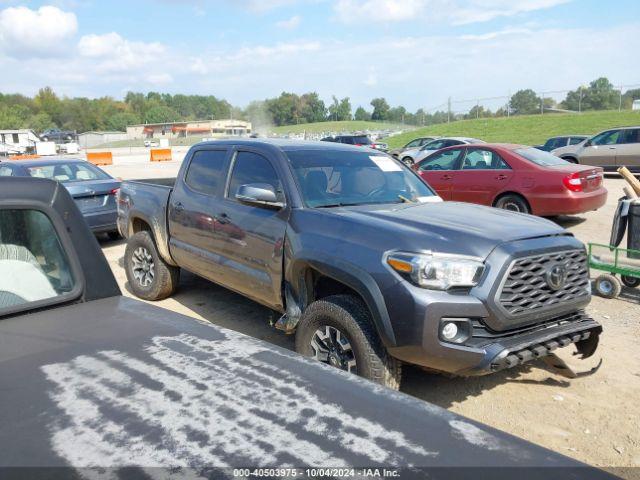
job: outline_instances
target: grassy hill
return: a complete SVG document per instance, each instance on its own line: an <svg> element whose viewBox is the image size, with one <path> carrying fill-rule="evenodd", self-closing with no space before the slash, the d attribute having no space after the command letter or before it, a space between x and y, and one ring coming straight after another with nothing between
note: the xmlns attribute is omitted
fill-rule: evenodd
<svg viewBox="0 0 640 480"><path fill-rule="evenodd" d="M640 125L640 111L605 111L603 112L587 112L579 114L551 114L480 119L456 121L448 124L441 124L419 129L406 133L394 136L388 139L389 148L396 148L404 145L414 138L421 136L433 135L442 136L464 136L477 138L490 142L518 143L528 145L542 144L547 138L557 135L568 134L593 134L605 129L621 126Z"/></svg>
<svg viewBox="0 0 640 480"><path fill-rule="evenodd" d="M270 132L278 134L299 133L305 132L310 133L333 132L347 132L371 130L406 130L413 127L405 125L365 121L338 121L330 122L323 122L294 125L290 125L270 128Z"/></svg>

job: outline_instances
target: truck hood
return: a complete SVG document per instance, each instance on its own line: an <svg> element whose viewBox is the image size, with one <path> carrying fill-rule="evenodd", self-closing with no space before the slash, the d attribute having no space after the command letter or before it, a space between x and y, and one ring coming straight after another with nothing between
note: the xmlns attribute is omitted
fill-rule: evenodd
<svg viewBox="0 0 640 480"><path fill-rule="evenodd" d="M457 202L442 202L440 203L378 205L343 207L330 210L335 214L355 224L374 225L377 230L386 229L398 248L410 248L421 250L431 249L445 253L456 253L476 256L484 259L501 243L546 236L569 235L567 231L551 221L538 217L482 206Z"/></svg>

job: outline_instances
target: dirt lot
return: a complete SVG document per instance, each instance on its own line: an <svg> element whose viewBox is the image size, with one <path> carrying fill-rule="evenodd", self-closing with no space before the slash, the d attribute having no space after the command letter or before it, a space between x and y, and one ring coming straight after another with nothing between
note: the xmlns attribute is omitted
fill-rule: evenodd
<svg viewBox="0 0 640 480"><path fill-rule="evenodd" d="M605 327L600 348L595 357L581 363L564 351L562 357L581 372L587 372L602 360L602 365L595 373L570 380L547 369L542 362L480 378L450 378L409 367L404 370L402 391L593 465L604 466L640 466L640 356L640 290L625 289L619 300L594 299L588 310ZM183 274L179 291L174 297L158 303L165 308L206 320L290 349L294 347L293 337L284 335L269 326L269 310L236 294L189 274ZM616 200L622 193L623 180L614 177L606 180L610 195L608 204L602 210L577 217L567 217L556 220L585 242L592 241L607 243ZM112 174L124 178L142 178L172 176L178 171L178 162L171 162L152 166L124 161L107 168ZM125 242L101 240L104 251L125 294L129 295L122 263Z"/></svg>

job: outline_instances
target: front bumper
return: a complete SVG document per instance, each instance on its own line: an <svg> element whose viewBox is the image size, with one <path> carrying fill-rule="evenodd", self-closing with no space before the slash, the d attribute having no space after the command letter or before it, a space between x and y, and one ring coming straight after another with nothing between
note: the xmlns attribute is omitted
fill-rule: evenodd
<svg viewBox="0 0 640 480"><path fill-rule="evenodd" d="M114 210L101 210L89 212L84 212L82 213L85 220L92 232L97 233L109 232L118 230L117 223L117 210L113 209Z"/></svg>
<svg viewBox="0 0 640 480"><path fill-rule="evenodd" d="M395 342L387 347L391 355L405 362L459 375L481 375L508 368L548 355L556 349L575 344L585 359L595 351L602 327L583 312L590 300L590 294L563 297L543 307L509 314L499 303L499 292L514 260L538 255L553 256L559 252L583 249L583 245L570 237L552 237L511 242L499 246L487 257L485 275L479 285L469 291L436 291L419 288L406 281L397 282L384 292L385 299L394 299L386 304L394 328ZM440 338L440 325L444 319L470 319L472 330L470 337L461 343L449 343Z"/></svg>

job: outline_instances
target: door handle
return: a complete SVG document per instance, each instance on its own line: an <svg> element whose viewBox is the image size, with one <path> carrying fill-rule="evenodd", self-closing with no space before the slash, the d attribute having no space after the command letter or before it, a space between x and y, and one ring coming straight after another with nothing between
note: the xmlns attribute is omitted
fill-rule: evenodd
<svg viewBox="0 0 640 480"><path fill-rule="evenodd" d="M223 212L216 217L217 222L221 224L226 224L230 223L230 219L228 215L227 214Z"/></svg>
<svg viewBox="0 0 640 480"><path fill-rule="evenodd" d="M501 174L494 177L498 180L505 180L509 177L507 175Z"/></svg>
<svg viewBox="0 0 640 480"><path fill-rule="evenodd" d="M173 206L175 211L178 212L182 212L184 209L184 207L182 203L180 202L176 202Z"/></svg>
<svg viewBox="0 0 640 480"><path fill-rule="evenodd" d="M446 174L441 177L442 180L450 180L454 177L453 176L449 174Z"/></svg>
<svg viewBox="0 0 640 480"><path fill-rule="evenodd" d="M609 149L614 150L617 148L614 146L610 146Z"/></svg>

